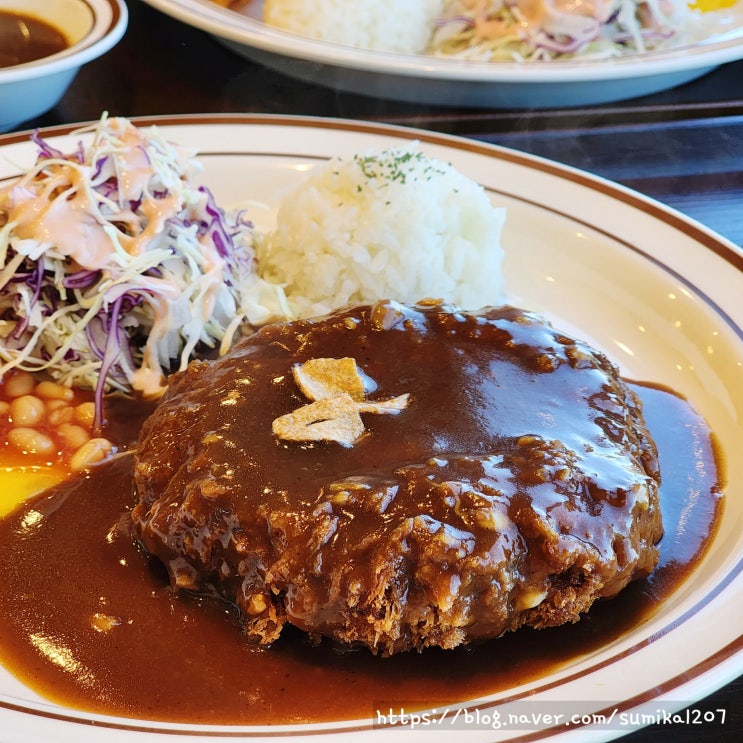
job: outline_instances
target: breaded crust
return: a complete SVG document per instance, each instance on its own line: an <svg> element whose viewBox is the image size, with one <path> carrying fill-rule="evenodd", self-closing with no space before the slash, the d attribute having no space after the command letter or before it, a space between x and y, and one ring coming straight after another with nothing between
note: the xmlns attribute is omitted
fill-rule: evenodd
<svg viewBox="0 0 743 743"><path fill-rule="evenodd" d="M163 560L175 587L225 598L239 607L246 636L264 646L275 642L288 622L318 640L324 637L384 654L436 646L448 648L501 635L524 625L547 627L578 620L596 599L613 596L632 580L649 574L656 565L662 528L658 500L659 474L656 448L644 422L639 399L606 356L560 332L536 315L506 306L470 314L432 301L410 306L385 301L338 311L324 318L267 326L215 362L196 362L173 379L168 392L142 430L136 454L135 479L138 501L131 518L142 547Z"/></svg>

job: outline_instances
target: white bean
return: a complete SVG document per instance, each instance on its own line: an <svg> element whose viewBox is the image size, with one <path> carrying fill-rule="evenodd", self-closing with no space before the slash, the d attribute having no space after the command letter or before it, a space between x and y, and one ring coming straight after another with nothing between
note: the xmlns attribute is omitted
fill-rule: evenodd
<svg viewBox="0 0 743 743"><path fill-rule="evenodd" d="M77 422L90 428L93 426L95 415L95 404L92 402L85 402L78 405L74 408L74 416Z"/></svg>
<svg viewBox="0 0 743 743"><path fill-rule="evenodd" d="M45 380L36 385L35 391L38 396L48 399L57 399L70 401L74 398L74 393L72 389L51 381L47 381Z"/></svg>
<svg viewBox="0 0 743 743"><path fill-rule="evenodd" d="M21 427L35 426L45 419L46 408L44 402L34 395L27 394L14 398L10 404L10 413L14 426Z"/></svg>
<svg viewBox="0 0 743 743"><path fill-rule="evenodd" d="M53 452L55 448L53 440L45 434L33 428L25 427L19 427L11 430L8 434L8 440L10 444L22 452L32 454L49 454Z"/></svg>
<svg viewBox="0 0 743 743"><path fill-rule="evenodd" d="M49 422L55 426L59 426L63 424L72 422L75 414L75 409L64 401L56 399L47 401L47 417Z"/></svg>
<svg viewBox="0 0 743 743"><path fill-rule="evenodd" d="M62 423L56 429L58 434L65 444L67 448L77 450L90 439L90 434L84 427L70 423Z"/></svg>
<svg viewBox="0 0 743 743"><path fill-rule="evenodd" d="M89 440L78 449L72 456L70 460L70 467L72 471L79 471L101 462L110 455L113 450L113 446L110 441L104 438L94 438Z"/></svg>
<svg viewBox="0 0 743 743"><path fill-rule="evenodd" d="M35 381L33 375L25 371L10 373L4 383L4 391L10 397L17 397L28 394L34 391Z"/></svg>

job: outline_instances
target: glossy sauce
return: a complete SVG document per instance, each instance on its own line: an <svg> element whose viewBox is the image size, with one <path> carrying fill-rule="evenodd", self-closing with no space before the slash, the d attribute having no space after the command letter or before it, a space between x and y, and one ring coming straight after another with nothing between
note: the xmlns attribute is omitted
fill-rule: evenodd
<svg viewBox="0 0 743 743"><path fill-rule="evenodd" d="M712 438L704 422L682 399L664 390L638 386L649 427L659 447L663 481L661 496L665 530L659 566L650 578L633 583L616 598L598 603L580 624L539 631L525 629L468 649L403 654L384 659L365 652L337 653L331 645L310 646L299 633L288 632L268 651L254 651L241 637L231 608L216 601L192 598L173 592L159 563L144 559L122 526L133 503L130 457L122 457L81 480L57 487L0 522L0 660L17 678L55 702L92 711L145 719L206 723L257 724L370 717L382 702L405 706L449 703L508 688L538 678L628 632L643 622L693 569L712 535L720 510L720 476Z"/></svg>
<svg viewBox="0 0 743 743"><path fill-rule="evenodd" d="M62 32L50 24L38 18L25 14L0 10L0 69L26 63L58 53L69 47L69 42Z"/></svg>
<svg viewBox="0 0 743 743"><path fill-rule="evenodd" d="M348 306L322 318L266 325L212 364L195 364L171 381L156 411L143 428L134 472L139 501L131 516L136 534L146 549L163 561L175 586L228 599L240 608L247 636L270 645L287 625L386 655L434 646L450 649L464 642L490 639L523 625L556 626L577 618L595 598L617 594L633 576L646 576L655 565L662 528L657 489L657 457L635 401L606 358L556 330L536 314L505 306L464 313L431 300L410 306L383 299L371 305ZM296 382L318 363L326 367L314 384L324 377L373 408L360 414L353 397L328 396L306 406L318 393ZM376 406L405 400L399 414L374 413ZM346 447L326 438L334 432L353 432ZM337 369L344 359L351 362L344 375ZM320 425L308 431L306 415Z"/></svg>

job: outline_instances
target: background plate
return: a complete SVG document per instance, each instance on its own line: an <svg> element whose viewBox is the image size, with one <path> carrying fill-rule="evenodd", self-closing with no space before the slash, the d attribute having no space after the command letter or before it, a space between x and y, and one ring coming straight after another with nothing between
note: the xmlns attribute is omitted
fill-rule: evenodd
<svg viewBox="0 0 743 743"><path fill-rule="evenodd" d="M723 13L719 27L697 43L667 50L606 60L531 64L471 62L412 55L403 55L363 50L318 41L273 29L262 22L262 0L254 0L239 12L222 8L207 0L143 0L148 4L188 24L213 34L238 54L294 77L342 90L360 93L374 97L451 106L503 108L543 108L588 105L636 97L674 87L699 77L719 65L743 57L743 0L739 0Z"/></svg>
<svg viewBox="0 0 743 743"><path fill-rule="evenodd" d="M507 206L505 270L509 302L547 314L558 326L590 341L616 361L626 377L669 386L685 395L713 427L727 465L727 500L717 535L697 569L640 626L542 678L488 698L467 701L467 707L504 713L524 700L539 706L579 699L586 711L680 709L703 697L743 672L743 644L740 621L743 610L743 459L737 453L743 434L743 389L739 382L743 363L743 306L740 301L743 254L732 244L702 226L631 191L552 162L458 138L402 128L337 120L238 115L146 119L135 123L158 123L172 141L198 148L205 167L202 177L224 207L246 206L260 229L270 227L280 196L315 163L336 154L348 154L418 139L425 153L447 161L485 187L494 204ZM174 741L281 740L333 743L367 740L383 743L429 741L431 730L374 729L371 719L305 726L239 727L198 727L91 715L48 703L0 668L0 736L5 743L53 740L58 743L162 743ZM36 150L23 134L0 137L0 185L34 161ZM527 735L529 740L609 740L629 730L615 727L597 729L547 729ZM516 732L480 726L457 731L458 739L473 743L513 740ZM45 133L54 147L72 151L79 138L56 128Z"/></svg>

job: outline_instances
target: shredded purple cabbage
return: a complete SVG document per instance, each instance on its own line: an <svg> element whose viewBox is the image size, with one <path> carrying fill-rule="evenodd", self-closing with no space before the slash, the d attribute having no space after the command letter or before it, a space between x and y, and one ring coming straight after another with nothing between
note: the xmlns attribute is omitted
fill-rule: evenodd
<svg viewBox="0 0 743 743"><path fill-rule="evenodd" d="M108 159L108 156L104 156L97 159L95 163L95 168L92 175L93 180L97 180L101 173Z"/></svg>
<svg viewBox="0 0 743 743"><path fill-rule="evenodd" d="M39 158L48 159L67 159L67 157L59 150L49 145L47 141L41 137L39 129L32 131L30 138L36 145L39 151L38 154Z"/></svg>
<svg viewBox="0 0 743 743"><path fill-rule="evenodd" d="M34 264L29 272L24 275L24 283L34 291L29 301L29 306L32 310L39 300L42 288L44 276L44 270L41 260ZM14 330L12 335L17 340L21 338L25 332L31 319L24 313Z"/></svg>
<svg viewBox="0 0 743 743"><path fill-rule="evenodd" d="M67 275L63 278L61 283L65 288L74 289L84 289L96 283L100 276L100 270L82 270L74 274Z"/></svg>
<svg viewBox="0 0 743 743"><path fill-rule="evenodd" d="M206 228L206 232L210 233L218 252L221 257L226 258L232 253L234 247L232 237L227 231L225 225L225 218L224 211L216 204L212 191L202 185L197 189L206 196L206 202L205 209L207 213L212 219Z"/></svg>
<svg viewBox="0 0 743 743"><path fill-rule="evenodd" d="M122 352L122 345L120 335L120 324L123 300L123 294L113 302L106 318L101 324L105 326L106 341L103 349L102 362L99 372L94 393L95 411L93 430L97 432L101 430L105 422L103 418L103 402L106 384L110 371Z"/></svg>

